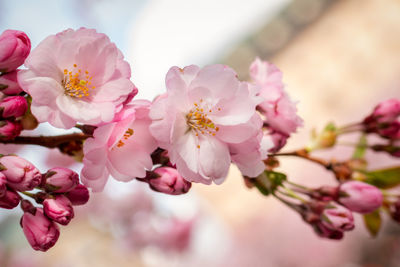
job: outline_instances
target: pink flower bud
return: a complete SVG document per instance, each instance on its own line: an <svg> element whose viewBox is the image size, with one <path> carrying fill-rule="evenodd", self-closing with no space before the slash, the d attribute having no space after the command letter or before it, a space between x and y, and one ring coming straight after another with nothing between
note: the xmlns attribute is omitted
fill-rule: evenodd
<svg viewBox="0 0 400 267"><path fill-rule="evenodd" d="M154 173L159 177L147 179L147 181L153 190L167 194L174 195L178 195L183 194L188 192L191 187L191 183L184 179L175 168L165 167L161 167L154 170Z"/></svg>
<svg viewBox="0 0 400 267"><path fill-rule="evenodd" d="M21 125L19 122L5 121L0 121L0 139L6 140L10 140L15 138L15 137L19 136L22 130L22 126Z"/></svg>
<svg viewBox="0 0 400 267"><path fill-rule="evenodd" d="M0 197L3 197L5 194L7 189L6 184L7 184L7 180L4 174L0 173Z"/></svg>
<svg viewBox="0 0 400 267"><path fill-rule="evenodd" d="M0 72L9 72L14 70L23 64L30 51L31 47L30 39L28 37L24 32L15 30L5 30L0 36Z"/></svg>
<svg viewBox="0 0 400 267"><path fill-rule="evenodd" d="M400 99L390 99L385 101L384 101L377 105L371 115L370 115L364 119L363 123L366 129L364 130L367 132L372 132L377 133L383 137L391 139L400 139Z"/></svg>
<svg viewBox="0 0 400 267"><path fill-rule="evenodd" d="M6 190L4 196L0 198L0 207L3 208L8 209L12 209L19 205L21 198L18 193L11 189L7 189L9 190Z"/></svg>
<svg viewBox="0 0 400 267"><path fill-rule="evenodd" d="M22 92L22 88L19 85L17 81L17 75L19 70L17 70L7 73L4 74L0 76L0 91L5 94L8 95L17 95Z"/></svg>
<svg viewBox="0 0 400 267"><path fill-rule="evenodd" d="M34 207L32 203L29 201L25 199L23 199L20 204L21 208L24 212L29 212L34 215L36 211L36 207Z"/></svg>
<svg viewBox="0 0 400 267"><path fill-rule="evenodd" d="M21 96L11 96L4 98L0 103L0 109L2 117L4 118L19 117L24 115L28 107L27 102L25 98Z"/></svg>
<svg viewBox="0 0 400 267"><path fill-rule="evenodd" d="M279 151L286 143L289 136L287 134L281 133L277 131L273 131L269 134L271 138L274 145L269 151L271 153L275 153Z"/></svg>
<svg viewBox="0 0 400 267"><path fill-rule="evenodd" d="M89 199L89 192L86 186L79 184L72 190L66 193L66 195L73 205L83 205L87 203Z"/></svg>
<svg viewBox="0 0 400 267"><path fill-rule="evenodd" d="M330 228L328 228L325 224L320 221L319 222L312 225L314 229L315 232L321 237L335 240L339 240L343 238L343 232L338 230L334 230Z"/></svg>
<svg viewBox="0 0 400 267"><path fill-rule="evenodd" d="M62 195L56 195L55 198L48 198L44 200L43 204L44 212L48 218L49 218L58 223L63 225L67 225L71 220L74 216L74 211L71 202L66 196Z"/></svg>
<svg viewBox="0 0 400 267"><path fill-rule="evenodd" d="M0 158L0 165L1 171L6 177L8 186L18 191L27 191L31 190L37 186L41 183L42 176L38 169L34 165L28 161L20 157L16 156L4 156Z"/></svg>
<svg viewBox="0 0 400 267"><path fill-rule="evenodd" d="M383 197L380 190L374 186L358 181L350 181L342 184L339 189L339 202L352 211L362 213L369 213L375 210L381 206L383 201Z"/></svg>
<svg viewBox="0 0 400 267"><path fill-rule="evenodd" d="M331 203L329 203L325 208L322 214L321 215L321 221L323 225L332 230L337 231L348 231L354 229L354 219L352 214L351 211L344 207L339 205L335 205Z"/></svg>
<svg viewBox="0 0 400 267"><path fill-rule="evenodd" d="M79 183L79 175L75 172L67 168L60 167L56 167L49 170L48 171L45 175L45 184L44 186L47 192L62 193L68 192L74 189Z"/></svg>
<svg viewBox="0 0 400 267"><path fill-rule="evenodd" d="M46 217L43 213L43 211L41 208L37 208L34 215L29 212L25 212L21 220L21 224L24 233L28 241L34 250L46 251L50 248L55 245L59 237L59 230L57 225Z"/></svg>

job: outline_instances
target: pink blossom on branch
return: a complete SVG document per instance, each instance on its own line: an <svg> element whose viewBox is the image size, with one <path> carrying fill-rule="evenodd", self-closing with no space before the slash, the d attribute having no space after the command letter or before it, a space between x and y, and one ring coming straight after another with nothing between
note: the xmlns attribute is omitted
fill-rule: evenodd
<svg viewBox="0 0 400 267"><path fill-rule="evenodd" d="M31 110L39 122L48 122L56 127L68 129L72 127L78 122L85 124L98 125L112 121L116 113L122 109L126 101L136 94L137 90L130 80L130 67L117 47L109 39L105 34L98 33L91 29L81 28L77 30L68 29L55 35L49 36L38 45L27 59L24 65L29 69L20 71L18 75L18 80L23 90L32 96L32 103Z"/></svg>
<svg viewBox="0 0 400 267"><path fill-rule="evenodd" d="M250 94L247 83L243 83L238 80L234 71L225 65L210 65L201 69L197 66L192 65L184 68L172 67L166 75L166 81L167 93L154 101L150 114L153 121L150 130L161 148L168 150L171 163L175 165L180 174L189 181L208 184L212 182L219 184L225 180L231 161L230 145L242 143L257 136L262 129L255 127L253 117L257 100ZM254 159L253 164L256 165L261 161L261 157Z"/></svg>
<svg viewBox="0 0 400 267"><path fill-rule="evenodd" d="M290 99L287 93L285 92L282 80L282 72L274 65L256 58L250 66L250 76L252 80L252 84L260 88L256 94L264 99L257 107L260 112L265 118L264 122L275 136L272 137L275 147L271 149L271 152L276 152L286 143L286 139L300 127L303 123L302 119L297 114L296 104L292 101Z"/></svg>
<svg viewBox="0 0 400 267"><path fill-rule="evenodd" d="M121 120L98 127L94 132L93 137L85 141L83 150L84 150L83 168L81 173L81 177L84 184L96 191L101 191L107 181L110 174L117 180L127 182L137 177L142 178L146 176L146 170L150 170L153 165L151 154L157 147L155 140L149 132L149 128L151 121L148 115L150 103L147 101L133 101L131 105L126 107L124 111L119 115Z"/></svg>

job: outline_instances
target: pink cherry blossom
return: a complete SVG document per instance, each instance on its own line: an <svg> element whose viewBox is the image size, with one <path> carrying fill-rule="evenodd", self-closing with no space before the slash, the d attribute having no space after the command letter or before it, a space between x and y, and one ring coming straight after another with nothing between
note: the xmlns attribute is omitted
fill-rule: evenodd
<svg viewBox="0 0 400 267"><path fill-rule="evenodd" d="M289 136L290 134L295 132L298 127L302 125L302 119L297 114L296 104L292 102L287 94L284 90L281 71L275 66L265 61L261 61L258 57L250 66L250 75L254 84L259 87L258 95L265 100L257 107L265 117L265 121L271 130L285 134Z"/></svg>
<svg viewBox="0 0 400 267"><path fill-rule="evenodd" d="M156 149L156 142L149 131L149 126L151 121L148 115L149 112L150 102L146 101L134 101L120 114L121 120L117 122L113 122L97 128L94 132L94 138L89 138L84 144L84 157L83 162L84 166L81 173L81 177L84 184L96 191L102 190L110 174L117 180L127 182L137 177L142 178L146 176L146 170L150 170L153 165L151 157L151 153Z"/></svg>
<svg viewBox="0 0 400 267"><path fill-rule="evenodd" d="M256 101L254 97L250 95L248 85L238 80L234 71L225 65L210 65L201 69L197 66L192 65L181 69L173 66L166 75L166 81L167 93L154 101L151 109L150 116L153 120L150 131L157 140L160 147L168 150L171 163L175 165L180 174L189 181L198 182L208 184L212 182L219 184L225 180L231 161L230 144L240 144L256 136L261 129L254 126L253 116L255 112Z"/></svg>
<svg viewBox="0 0 400 267"><path fill-rule="evenodd" d="M77 30L69 29L55 35L51 35L44 40L35 48L27 59L24 65L29 69L20 71L18 75L18 80L23 90L32 95L32 103L31 110L39 122L48 122L57 128L71 128L78 122L94 125L110 122L114 119L114 115L122 109L126 101L136 94L137 90L130 80L130 65L123 59L123 55L105 34L98 33L91 29L81 28Z"/></svg>

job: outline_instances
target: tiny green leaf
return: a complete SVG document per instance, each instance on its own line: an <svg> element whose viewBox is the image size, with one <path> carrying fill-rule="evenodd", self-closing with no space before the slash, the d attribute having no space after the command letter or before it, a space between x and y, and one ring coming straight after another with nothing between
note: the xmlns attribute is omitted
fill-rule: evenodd
<svg viewBox="0 0 400 267"><path fill-rule="evenodd" d="M383 189L386 189L394 187L400 184L400 165L399 167L395 167L384 169L367 172L365 173L366 177L366 178L365 182L373 185Z"/></svg>
<svg viewBox="0 0 400 267"><path fill-rule="evenodd" d="M364 158L365 153L367 149L367 145L368 145L366 136L364 133L360 138L353 154L352 158L355 159L360 159Z"/></svg>
<svg viewBox="0 0 400 267"><path fill-rule="evenodd" d="M381 218L380 214L379 209L371 213L367 214L366 214L363 216L365 225L372 237L376 237L376 236L378 233L381 226Z"/></svg>

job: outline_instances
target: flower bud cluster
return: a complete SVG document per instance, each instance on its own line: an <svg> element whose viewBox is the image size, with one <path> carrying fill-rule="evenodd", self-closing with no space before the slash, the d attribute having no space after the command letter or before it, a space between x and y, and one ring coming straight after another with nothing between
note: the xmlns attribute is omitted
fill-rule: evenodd
<svg viewBox="0 0 400 267"><path fill-rule="evenodd" d="M24 32L13 30L5 30L0 36L0 46L2 50L0 54L0 90L1 94L0 99L0 139L5 140L13 139L19 135L23 128L22 123L22 119L28 108L28 104L26 98L20 95L23 92L17 80L17 75L19 71L17 68L22 65L29 54L31 46L30 40Z"/></svg>
<svg viewBox="0 0 400 267"><path fill-rule="evenodd" d="M67 225L74 216L74 212L73 205L83 205L89 200L89 191L85 186L79 183L79 177L77 173L69 169L60 167L53 168L43 174L30 162L20 157L14 155L0 156L0 208L12 209L20 204L24 214L21 220L21 226L28 241L32 247L36 250L46 251L55 244L59 236L59 230L56 223L63 225ZM36 207L29 201L21 197L22 194L33 198L41 207ZM35 189L35 192L28 192Z"/></svg>

